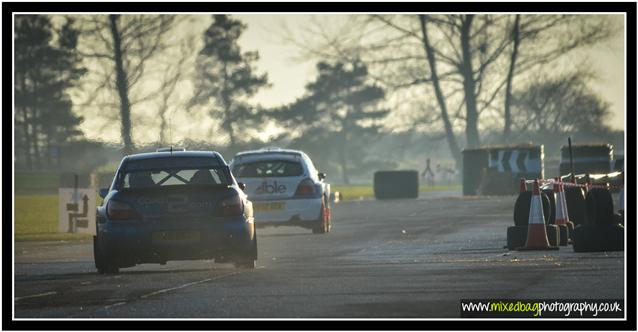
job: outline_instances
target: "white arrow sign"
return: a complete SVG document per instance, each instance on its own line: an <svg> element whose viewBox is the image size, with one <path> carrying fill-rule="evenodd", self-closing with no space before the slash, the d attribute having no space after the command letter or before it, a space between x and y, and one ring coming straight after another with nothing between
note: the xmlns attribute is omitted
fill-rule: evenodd
<svg viewBox="0 0 638 332"><path fill-rule="evenodd" d="M59 188L59 232L80 233L86 233L95 235L96 229L96 192L94 188Z"/></svg>

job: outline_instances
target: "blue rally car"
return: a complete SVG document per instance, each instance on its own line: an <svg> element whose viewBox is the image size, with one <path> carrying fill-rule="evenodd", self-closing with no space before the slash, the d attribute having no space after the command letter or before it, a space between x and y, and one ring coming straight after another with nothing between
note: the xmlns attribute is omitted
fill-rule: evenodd
<svg viewBox="0 0 638 332"><path fill-rule="evenodd" d="M157 152L136 154L124 157L116 172L110 188L99 190L104 202L97 210L97 234L94 238L94 261L99 273L116 273L122 268L144 263L155 263L164 264L170 260L214 259L218 262L234 262L237 267L254 268L257 257L257 238L255 230L252 204L242 190L243 184L237 183L223 157L218 152L162 150Z"/></svg>

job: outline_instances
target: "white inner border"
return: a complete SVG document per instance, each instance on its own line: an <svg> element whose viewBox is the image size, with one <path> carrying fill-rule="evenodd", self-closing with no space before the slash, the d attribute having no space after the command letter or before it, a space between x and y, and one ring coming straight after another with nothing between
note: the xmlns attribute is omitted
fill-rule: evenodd
<svg viewBox="0 0 638 332"><path fill-rule="evenodd" d="M131 15L138 14L197 15L224 14L259 15L354 15L377 14L409 15L422 14L432 14L428 12L288 12L281 13L275 12L151 12L97 12L104 15L113 14ZM625 98L624 109L624 118L625 122L624 135L625 153L627 149L627 52L627 13L621 12L487 12L457 11L459 12L432 12L436 14L475 14L479 15L498 14L509 15L514 14L537 15L569 14L582 15L618 14L624 16L624 94ZM272 320L283 321L325 320L329 321L352 320L414 321L428 320L439 321L459 320L464 321L491 321L496 320L533 321L539 319L529 318L479 319L457 318L342 318L241 318L241 320ZM42 320L71 321L114 320L116 321L162 320L206 321L210 320L233 321L239 318L151 318L147 319L137 318L48 318L44 319L32 318L15 318L15 301L12 301L12 319L18 321ZM627 320L627 259L626 255L628 226L626 213L625 215L625 230L624 281L624 319L612 318L583 318L578 320L616 321L621 320ZM95 15L96 12L12 12L12 28L15 28L15 15L26 14L49 15ZM15 111L12 111L12 193L15 193ZM15 299L15 232L12 232L12 298ZM14 61L15 41L12 37L12 105L15 105L15 89L13 85L15 81ZM387 1L374 0L370 1L355 0L351 2L362 2L387 3ZM15 221L15 198L13 198L12 213L12 220ZM574 318L545 318L541 320L569 320ZM121 3L121 1L113 0L107 0L101 2L112 3ZM423 1L403 0L404 2L417 3L424 3ZM157 1L147 0L141 0L140 2L158 3ZM32 1L40 2L65 3L56 1ZM0 157L0 171L3 164L1 155ZM166 2L160 1L159 3L175 4L175 2ZM306 2L310 5L323 2ZM275 3L286 3L289 1L275 1ZM2 267L0 267L0 279L2 279ZM207 1L196 1L198 3L210 3ZM628 3L635 3L635 1L620 1ZM545 1L529 1L533 2L548 3ZM268 3L272 1L258 1L254 1ZM241 2L224 2L236 4ZM623 184L626 188L626 177ZM336 5L341 2L332 2ZM638 178L635 186L638 187ZM638 206L638 197L635 205ZM497 1L489 3L500 3ZM597 2L593 0L588 2ZM298 2L294 4L303 4ZM625 168L627 163L625 159Z"/></svg>

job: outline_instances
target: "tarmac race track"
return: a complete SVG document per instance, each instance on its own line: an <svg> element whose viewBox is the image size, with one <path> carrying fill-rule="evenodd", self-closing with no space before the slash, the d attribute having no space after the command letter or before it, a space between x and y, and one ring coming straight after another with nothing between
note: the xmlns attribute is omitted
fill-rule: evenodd
<svg viewBox="0 0 638 332"><path fill-rule="evenodd" d="M98 275L94 267L91 242L19 242L15 244L14 302L15 318L81 318L100 317L123 318L396 318L456 318L460 316L460 299L520 299L599 298L624 299L624 252L575 253L570 246L554 251L510 251L502 248L506 243L506 227L511 226L515 196L499 197L461 197L459 192L426 195L417 200L354 201L334 205L332 233L314 236L310 230L288 227L258 229L258 268L252 271L235 269L232 264L220 264L209 261L187 261L169 262L165 266L146 264L124 269L118 275Z"/></svg>

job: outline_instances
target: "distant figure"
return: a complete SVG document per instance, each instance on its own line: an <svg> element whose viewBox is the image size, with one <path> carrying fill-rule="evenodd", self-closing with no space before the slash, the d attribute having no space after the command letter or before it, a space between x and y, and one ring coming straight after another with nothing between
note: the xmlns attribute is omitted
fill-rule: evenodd
<svg viewBox="0 0 638 332"><path fill-rule="evenodd" d="M426 179L426 183L430 186L434 186L434 174L430 166L430 158L427 158L426 161L426 167L422 173L421 172L421 177Z"/></svg>
<svg viewBox="0 0 638 332"><path fill-rule="evenodd" d="M448 181L448 184L450 184L453 182L456 175L456 169L453 167L451 166L445 169L446 172Z"/></svg>

